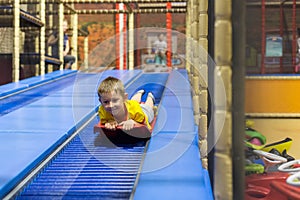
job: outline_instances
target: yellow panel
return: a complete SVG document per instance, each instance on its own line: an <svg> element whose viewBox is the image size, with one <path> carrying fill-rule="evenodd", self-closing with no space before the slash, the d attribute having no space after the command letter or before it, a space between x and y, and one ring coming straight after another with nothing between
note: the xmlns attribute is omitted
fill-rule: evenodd
<svg viewBox="0 0 300 200"><path fill-rule="evenodd" d="M300 113L300 79L291 78L273 79L256 79L252 78L250 79L246 79L245 88L245 112L248 113Z"/></svg>

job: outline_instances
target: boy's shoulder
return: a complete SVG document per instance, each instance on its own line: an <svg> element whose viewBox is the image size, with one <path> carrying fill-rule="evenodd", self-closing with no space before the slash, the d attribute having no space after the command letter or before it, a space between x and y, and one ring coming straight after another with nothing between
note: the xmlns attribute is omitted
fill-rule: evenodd
<svg viewBox="0 0 300 200"><path fill-rule="evenodd" d="M141 109L140 104L138 101L134 100L126 100L125 104L127 109L132 110Z"/></svg>
<svg viewBox="0 0 300 200"><path fill-rule="evenodd" d="M135 100L127 100L126 99L125 104L130 105L134 105L132 106L139 105L140 105L139 102L138 102Z"/></svg>

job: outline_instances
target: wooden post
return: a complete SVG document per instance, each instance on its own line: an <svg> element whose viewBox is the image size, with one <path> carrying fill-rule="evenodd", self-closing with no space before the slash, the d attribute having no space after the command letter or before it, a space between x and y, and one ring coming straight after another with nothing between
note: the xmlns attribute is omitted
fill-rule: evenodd
<svg viewBox="0 0 300 200"><path fill-rule="evenodd" d="M76 13L71 16L72 21L71 19L71 21L73 29L72 30L72 48L71 55L73 55L76 59L75 63L73 63L72 68L72 70L77 70L78 66L77 68L78 58L77 59L78 51L78 14Z"/></svg>
<svg viewBox="0 0 300 200"><path fill-rule="evenodd" d="M134 69L134 13L130 12L132 13L129 13L128 23L129 25L128 30L129 28L128 35L128 62L129 68L130 70Z"/></svg>
<svg viewBox="0 0 300 200"><path fill-rule="evenodd" d="M45 74L45 58L46 48L45 41L46 17L45 13L46 11L46 4L45 0L40 0L40 18L41 20L44 24L45 25L41 27L40 32L40 43L39 47L40 53L40 74L43 75Z"/></svg>
<svg viewBox="0 0 300 200"><path fill-rule="evenodd" d="M14 37L13 40L13 52L12 59L13 57L12 76L13 76L12 78L13 82L18 82L20 77L19 78L20 68L20 49L19 51L20 41L19 37L20 31L20 2L19 0L15 0L13 6L13 16L14 20L13 21L13 28L14 26L13 33Z"/></svg>
<svg viewBox="0 0 300 200"><path fill-rule="evenodd" d="M63 3L59 3L58 7L59 15L58 23L59 31L58 30L59 36L59 43L58 41L59 49L58 47L59 51L59 59L62 63L64 63L63 60L64 60L63 57L64 57L63 54L63 45L64 33L63 29L64 13L64 8ZM62 64L60 67L60 70L63 70L64 68L64 64Z"/></svg>

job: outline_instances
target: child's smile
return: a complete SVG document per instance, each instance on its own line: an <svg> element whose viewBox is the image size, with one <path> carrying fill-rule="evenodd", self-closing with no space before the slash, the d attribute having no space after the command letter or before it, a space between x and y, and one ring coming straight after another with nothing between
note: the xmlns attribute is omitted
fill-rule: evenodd
<svg viewBox="0 0 300 200"><path fill-rule="evenodd" d="M122 119L123 120L126 116L126 111L124 103L125 101L124 97L114 91L110 93L108 93L102 94L100 100L101 103L106 111L112 114L116 119L118 121Z"/></svg>

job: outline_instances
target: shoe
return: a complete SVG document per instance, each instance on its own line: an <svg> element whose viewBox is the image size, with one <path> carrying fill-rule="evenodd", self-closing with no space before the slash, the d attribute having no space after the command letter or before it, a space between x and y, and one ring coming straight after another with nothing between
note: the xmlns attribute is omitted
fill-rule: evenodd
<svg viewBox="0 0 300 200"><path fill-rule="evenodd" d="M278 156L283 156L281 154L277 149L273 148L268 152L274 154Z"/></svg>
<svg viewBox="0 0 300 200"><path fill-rule="evenodd" d="M155 116L156 116L158 111L158 107L157 106L153 106L154 117Z"/></svg>
<svg viewBox="0 0 300 200"><path fill-rule="evenodd" d="M287 154L286 148L282 153L282 156L288 160L289 161L295 160L295 158Z"/></svg>
<svg viewBox="0 0 300 200"><path fill-rule="evenodd" d="M148 95L151 99L152 97L153 103L155 103L155 99L154 95L150 92L149 91Z"/></svg>
<svg viewBox="0 0 300 200"><path fill-rule="evenodd" d="M138 94L136 93L141 93L143 95L145 92L145 90L141 89L142 90L139 90L135 93Z"/></svg>

